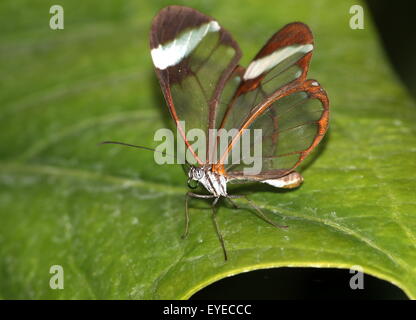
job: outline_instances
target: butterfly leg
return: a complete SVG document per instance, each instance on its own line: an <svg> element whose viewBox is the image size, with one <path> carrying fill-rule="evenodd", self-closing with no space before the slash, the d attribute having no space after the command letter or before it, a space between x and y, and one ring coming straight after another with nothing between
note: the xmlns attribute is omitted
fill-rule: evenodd
<svg viewBox="0 0 416 320"><path fill-rule="evenodd" d="M268 218L256 204L245 195L228 195L228 199L233 203L232 198L242 198L246 199L249 204L252 208L256 210L256 211L260 216L261 218L270 224L278 228L285 228L289 227L285 225L281 225L277 224Z"/></svg>
<svg viewBox="0 0 416 320"><path fill-rule="evenodd" d="M227 254L223 237L220 231L218 223L216 217L216 205L218 201L221 198L217 197L216 197L213 202L212 205L212 217L216 230L216 231L222 247L224 255L224 258L227 262Z"/></svg>
<svg viewBox="0 0 416 320"><path fill-rule="evenodd" d="M190 222L188 205L189 203L189 198L209 199L216 197L212 195L204 195L196 194L192 192L187 192L185 198L185 230L183 236L182 234L182 238L186 238L189 233L189 222Z"/></svg>
<svg viewBox="0 0 416 320"><path fill-rule="evenodd" d="M230 205L232 205L234 209L240 209L240 207L233 201L229 195L225 198L232 204Z"/></svg>

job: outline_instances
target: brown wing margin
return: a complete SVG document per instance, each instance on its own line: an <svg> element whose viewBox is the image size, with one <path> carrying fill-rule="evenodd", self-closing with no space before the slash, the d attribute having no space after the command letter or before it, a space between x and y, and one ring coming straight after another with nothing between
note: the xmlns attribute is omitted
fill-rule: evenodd
<svg viewBox="0 0 416 320"><path fill-rule="evenodd" d="M289 85L279 90L252 112L246 119L243 125L239 130L239 135L233 138L233 139L229 145L227 151L221 158L223 161L241 135L244 129L249 128L252 123L269 109L278 100L288 96L299 92L303 92L307 93L309 99L316 99L320 101L322 108L320 118L312 123L316 126L316 131L312 140L308 147L304 149L295 151L288 153L275 156L275 158L282 157L287 157L295 155L298 155L296 159L292 165L286 169L282 168L276 168L271 170L263 171L259 174L250 176L244 175L242 171L233 171L225 173L224 171L224 167L220 162L213 167L213 170L226 174L231 179L243 179L254 180L275 179L283 176L295 170L314 148L317 146L324 136L328 128L329 120L329 99L324 89L314 80L308 80L295 86Z"/></svg>
<svg viewBox="0 0 416 320"><path fill-rule="evenodd" d="M183 32L193 30L205 24L212 22L216 23L214 19L199 12L191 8L179 6L170 6L161 10L153 20L150 36L150 48L154 49L171 42L178 38ZM175 109L175 97L171 89L172 85L182 85L182 81L188 77L196 77L199 66L193 65L192 55L195 49L192 49L187 55L165 68L155 68L163 93L171 114L186 145L200 165L205 164L193 150L189 142L186 138L186 134L178 122L183 120L187 121L186 114L179 115L176 107ZM213 50L213 52L221 46L225 46L232 47L235 53L230 61L227 60L227 65L217 71L218 77L215 84L212 83L206 84L201 81L200 86L202 91L209 86L213 88L212 93L207 97L206 102L208 106L206 117L206 127L200 129L208 130L215 127L215 120L220 96L226 82L237 65L241 55L241 51L237 44L226 30L219 26L219 38L217 46ZM203 45L205 34L199 41L199 45ZM202 110L191 110L196 113ZM211 154L208 149L206 154ZM207 131L207 140L209 136Z"/></svg>

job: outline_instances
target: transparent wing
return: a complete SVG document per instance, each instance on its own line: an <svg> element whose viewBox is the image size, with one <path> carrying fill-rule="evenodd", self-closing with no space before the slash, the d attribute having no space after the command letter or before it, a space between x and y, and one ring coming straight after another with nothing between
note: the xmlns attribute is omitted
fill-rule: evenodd
<svg viewBox="0 0 416 320"><path fill-rule="evenodd" d="M313 45L313 37L309 27L302 23L296 22L287 25L273 35L248 66L246 70L241 68L234 78L230 81L229 88L238 83L233 95L229 100L225 99L228 103L223 105L219 114L222 115L220 123L218 127L229 130L233 128L240 128L247 115L263 101L268 97L281 88L293 82L302 83L306 78L310 60L312 55Z"/></svg>
<svg viewBox="0 0 416 320"><path fill-rule="evenodd" d="M246 169L253 165L251 161L258 157L257 161L261 161L261 170L255 174L245 174L245 178L260 180L282 177L295 169L320 141L327 130L329 110L329 102L325 92L315 80L306 80L309 64L314 46L312 34L308 26L302 23L296 22L287 25L271 37L245 70L240 67L234 71L235 80L229 82L229 87L232 83L236 88L228 103L222 106L219 112L222 116L219 127L228 130L234 130L234 134L229 134L227 143L224 149L224 143L217 143L217 151L220 155L218 163L214 164L213 169L220 172L226 171L230 177L241 177ZM250 132L250 151L255 150L254 146L261 146L261 155L244 153L244 136L245 129L261 129L262 134L256 137Z"/></svg>
<svg viewBox="0 0 416 320"><path fill-rule="evenodd" d="M253 150L255 145L262 145L261 155L255 159L249 153L250 161L260 161L261 167L260 172L252 174L243 171L254 165L242 156L240 163L236 164L228 163L225 167L230 178L245 178L256 180L261 180L280 177L292 172L319 143L327 131L329 116L329 101L326 93L316 80L308 80L299 85L293 86L277 92L273 97L262 104L249 115L240 129L240 133L244 129L261 129L261 134L255 139L250 136L250 150ZM235 141L228 145L231 151L236 142L239 138L235 137Z"/></svg>
<svg viewBox="0 0 416 320"><path fill-rule="evenodd" d="M221 27L215 20L193 9L179 6L170 6L160 11L153 21L150 39L151 53L156 72L171 114L185 142L199 164L206 163L206 149L202 156L195 153L187 139L185 133L192 129L200 129L207 133L209 128L214 128L218 110L220 95L226 83L236 66L241 56L241 52L237 44L226 30Z"/></svg>

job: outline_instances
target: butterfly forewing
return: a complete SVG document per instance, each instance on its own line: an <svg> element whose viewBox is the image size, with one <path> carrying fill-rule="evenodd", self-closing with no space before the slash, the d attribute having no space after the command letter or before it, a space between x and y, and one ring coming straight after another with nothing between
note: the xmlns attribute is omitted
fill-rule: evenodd
<svg viewBox="0 0 416 320"><path fill-rule="evenodd" d="M309 28L303 23L292 23L287 25L271 37L245 70L240 72L240 81L235 92L227 106L220 126L227 129L238 128L239 134L244 129L262 129L262 136L256 140L252 136L250 151L257 144L262 143L262 172L256 178L261 179L261 175L274 176L282 176L295 169L321 139L327 128L328 112L328 100L325 92L316 81L310 80L306 81L307 74L314 44L312 34ZM243 154L239 164L232 163L232 152L242 138L233 137L226 151L220 159L220 163L224 163L230 177L242 174L242 170L252 164L247 165Z"/></svg>
<svg viewBox="0 0 416 320"><path fill-rule="evenodd" d="M214 128L218 110L219 98L223 88L236 66L241 55L240 49L229 33L222 28L215 20L193 9L179 6L171 6L160 11L153 21L150 40L151 53L158 77L172 116L179 127L178 128L188 147L192 151L190 144L186 138L186 130L198 128L207 133L209 128ZM206 159L194 155L199 164L205 163ZM181 127L180 121L185 121L186 128Z"/></svg>
<svg viewBox="0 0 416 320"><path fill-rule="evenodd" d="M313 37L311 31L305 24L296 22L287 25L273 35L255 57L245 71L240 71L240 82L232 98L229 102L222 118L220 127L227 129L240 127L249 113L269 96L283 87L293 82L300 82L305 81L313 48Z"/></svg>

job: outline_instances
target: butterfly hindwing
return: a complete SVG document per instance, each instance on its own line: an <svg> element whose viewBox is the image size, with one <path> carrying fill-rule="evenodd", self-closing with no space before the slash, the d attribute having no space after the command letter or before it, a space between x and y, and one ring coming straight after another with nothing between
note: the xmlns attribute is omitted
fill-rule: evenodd
<svg viewBox="0 0 416 320"><path fill-rule="evenodd" d="M261 141L251 140L251 147L258 143L262 143L261 172L251 177L243 172L244 168L250 167L252 164L245 164L243 160L239 165L229 165L227 170L230 178L238 178L244 176L249 179L256 180L279 178L293 171L319 143L327 131L329 115L329 101L326 93L316 80L308 80L299 84L281 89L273 96L262 104L252 113L247 118L242 127L246 129L262 129Z"/></svg>

